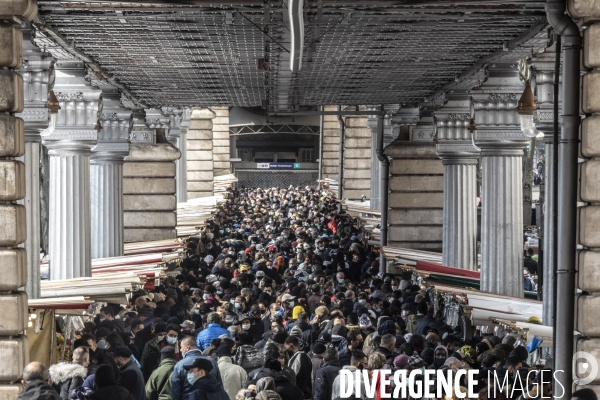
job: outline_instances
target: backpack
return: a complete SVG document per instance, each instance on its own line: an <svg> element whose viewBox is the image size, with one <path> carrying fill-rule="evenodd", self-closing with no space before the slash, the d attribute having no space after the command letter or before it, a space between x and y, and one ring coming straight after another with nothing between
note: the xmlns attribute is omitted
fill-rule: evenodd
<svg viewBox="0 0 600 400"><path fill-rule="evenodd" d="M275 391L271 390L262 390L256 395L255 400L281 400L281 396Z"/></svg>
<svg viewBox="0 0 600 400"><path fill-rule="evenodd" d="M234 354L233 360L235 363L243 368L248 372L261 367L264 360L264 356L262 352L252 346L246 345L238 347L235 356Z"/></svg>

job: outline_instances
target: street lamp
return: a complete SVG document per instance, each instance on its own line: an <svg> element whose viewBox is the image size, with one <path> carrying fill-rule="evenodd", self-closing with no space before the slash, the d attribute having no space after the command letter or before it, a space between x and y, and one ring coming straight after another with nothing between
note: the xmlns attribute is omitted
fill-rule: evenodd
<svg viewBox="0 0 600 400"><path fill-rule="evenodd" d="M530 85L529 79L526 83L525 88L518 102L517 112L518 111L521 129L527 136L532 137L536 135L535 127L533 121L533 113L537 107L534 100L534 95Z"/></svg>

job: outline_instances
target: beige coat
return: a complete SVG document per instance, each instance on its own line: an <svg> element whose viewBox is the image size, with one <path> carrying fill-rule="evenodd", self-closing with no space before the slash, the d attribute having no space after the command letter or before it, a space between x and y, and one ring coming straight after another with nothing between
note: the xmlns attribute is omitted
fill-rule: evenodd
<svg viewBox="0 0 600 400"><path fill-rule="evenodd" d="M218 357L218 365L224 388L231 400L235 400L237 393L242 389L247 378L247 373L242 367L232 363L231 357Z"/></svg>

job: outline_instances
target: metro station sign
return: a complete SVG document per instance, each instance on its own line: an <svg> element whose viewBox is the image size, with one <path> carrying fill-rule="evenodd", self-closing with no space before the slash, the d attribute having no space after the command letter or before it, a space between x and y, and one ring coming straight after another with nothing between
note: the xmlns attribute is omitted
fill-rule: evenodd
<svg viewBox="0 0 600 400"><path fill-rule="evenodd" d="M257 168L260 169L300 169L300 163L284 162L272 162L270 163L257 163Z"/></svg>

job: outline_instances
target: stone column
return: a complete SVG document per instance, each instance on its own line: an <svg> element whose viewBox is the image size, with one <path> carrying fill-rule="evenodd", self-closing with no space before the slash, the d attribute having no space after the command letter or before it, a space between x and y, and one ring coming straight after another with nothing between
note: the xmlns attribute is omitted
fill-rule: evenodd
<svg viewBox="0 0 600 400"><path fill-rule="evenodd" d="M368 126L367 121L367 116L352 116L350 115L345 118L344 160L344 182L343 197L352 200L360 200L363 196L368 200L370 197L371 173L372 160L371 155L373 138L371 130ZM361 111L365 111L365 107L361 107Z"/></svg>
<svg viewBox="0 0 600 400"><path fill-rule="evenodd" d="M337 181L339 177L339 162L340 140L340 126L336 115L325 115L323 118L323 124L322 163L322 178L331 179ZM323 111L337 111L337 106L325 106Z"/></svg>
<svg viewBox="0 0 600 400"><path fill-rule="evenodd" d="M374 210L380 210L381 206L381 194L380 185L381 187L380 176L381 163L379 160L376 152L377 146L377 132L379 128L379 124L383 124L383 120L377 115L369 115L367 121L367 125L370 131L371 137L371 166L370 189L370 208ZM379 111L381 107L375 106L368 106L367 109L371 111Z"/></svg>
<svg viewBox="0 0 600 400"><path fill-rule="evenodd" d="M455 91L448 94L446 104L435 113L436 130L438 139L437 150L438 156L442 159L444 167L444 210L443 239L443 264L464 269L477 270L476 238L477 228L476 170L480 150L474 145L472 135L468 128L471 117L470 112L470 95L465 91Z"/></svg>
<svg viewBox="0 0 600 400"><path fill-rule="evenodd" d="M230 154L229 125L229 107L210 107L216 116L213 120L213 160L214 176L228 175L231 171Z"/></svg>
<svg viewBox="0 0 600 400"><path fill-rule="evenodd" d="M209 109L193 109L190 122L190 127L188 131L187 140L188 174L187 173L188 185L188 199L192 199L202 197L208 197L213 195L214 164L213 157L213 120L217 115Z"/></svg>
<svg viewBox="0 0 600 400"><path fill-rule="evenodd" d="M50 202L49 235L50 279L57 280L91 276L91 220L90 187L90 160L91 150L97 143L97 128L99 112L102 108L101 96L102 91L87 84L85 77L85 68L83 62L58 62L56 66L56 77L54 91L61 107L58 115L52 117L49 128L42 133L43 143L49 150L50 164Z"/></svg>
<svg viewBox="0 0 600 400"><path fill-rule="evenodd" d="M175 162L176 166L176 190L177 202L180 203L187 201L187 154L186 156L187 143L186 134L190 124L191 108L187 108L181 109L169 107L163 107L162 112L170 117L170 125L167 140L180 151L181 157Z"/></svg>
<svg viewBox="0 0 600 400"><path fill-rule="evenodd" d="M31 42L31 24L26 22L22 25L23 39L23 54L24 66L18 71L23 78L25 107L23 112L16 115L25 121L25 154L20 160L24 162L27 179L25 197L20 203L25 205L27 217L27 239L24 245L28 255L27 260L28 280L25 289L29 297L35 299L40 298L40 243L41 239L40 214L40 145L41 139L40 132L48 127L49 115L47 105L49 89L53 79L53 70L54 60L51 54L43 52Z"/></svg>
<svg viewBox="0 0 600 400"><path fill-rule="evenodd" d="M0 398L15 399L23 388L16 381L21 379L23 369L29 361L28 340L22 333L27 328L28 318L28 298L26 293L17 289L27 284L27 253L25 248L18 248L27 238L27 226L25 205L16 204L26 196L26 173L25 164L15 159L25 154L24 121L14 114L24 112L23 79L15 70L22 68L23 46L23 34L13 22L23 20L30 20L37 14L37 6L34 0L15 0L8 2L0 2L0 67L0 116L0 227L0 270L2 278L0 282L0 308L2 312L2 324L0 328L0 352L4 364L0 370Z"/></svg>
<svg viewBox="0 0 600 400"><path fill-rule="evenodd" d="M578 293L574 318L576 322L575 329L582 334L576 344L576 350L590 353L600 365L600 356L598 352L600 345L600 326L598 316L600 305L600 234L600 93L597 88L600 87L600 22L600 3L585 0L571 1L569 3L569 11L574 18L585 18L591 22L584 31L582 61L587 71L582 80L582 102L581 107L586 116L582 122L580 155L583 159L580 164L579 196L581 201L578 214L578 244L582 246L577 259L577 287L584 293ZM585 387L593 389L600 397L600 373L588 383L579 382L575 390ZM574 370L579 378L587 378L590 371L582 363L592 364L580 357Z"/></svg>
<svg viewBox="0 0 600 400"><path fill-rule="evenodd" d="M481 237L482 247L481 270L481 290L494 293L518 297L523 297L523 225L522 162L523 150L531 139L521 131L517 107L518 100L525 86L519 79L518 66L511 64L491 64L488 68L488 79L479 87L471 90L475 114L476 134L475 142L481 150L482 162L482 218Z"/></svg>
<svg viewBox="0 0 600 400"><path fill-rule="evenodd" d="M554 93L555 45L542 53L538 53L531 59L532 73L532 80L535 89L537 109L534 114L534 121L536 125L536 129L544 134L544 148L545 152L544 161L543 184L543 218L542 241L539 246L543 251L542 295L543 299L543 314L542 321L544 325L552 326L554 299L554 266L553 249L554 245L553 230L554 226L553 215L555 208L553 196L554 187L553 183L554 177L553 167L554 153L553 137L554 133ZM561 106L559 99L559 116ZM538 275L540 272L541 264L538 268Z"/></svg>
<svg viewBox="0 0 600 400"><path fill-rule="evenodd" d="M91 216L92 238L92 259L122 256L124 252L123 192L123 165L124 159L129 153L129 137L132 124L132 111L122 107L119 100L120 96L119 92L116 88L108 87L103 87L103 108L99 118L102 128L98 134L98 144L92 148L90 172L91 176Z"/></svg>

